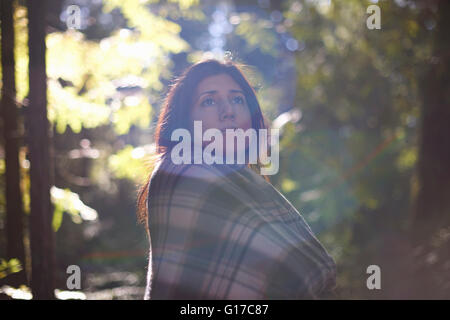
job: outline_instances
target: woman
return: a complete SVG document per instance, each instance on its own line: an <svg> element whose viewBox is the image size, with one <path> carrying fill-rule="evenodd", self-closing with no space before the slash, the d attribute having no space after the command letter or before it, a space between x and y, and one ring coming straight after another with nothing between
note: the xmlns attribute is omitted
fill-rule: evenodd
<svg viewBox="0 0 450 320"><path fill-rule="evenodd" d="M145 299L314 299L328 296L335 286L336 267L334 261L319 242L299 212L266 179L256 172L260 164L252 165L248 160L243 164L198 163L190 162L174 164L174 146L180 141L173 141L172 133L181 127L192 133L194 121L201 121L203 130L215 128L223 133L223 157L229 147L236 152L243 151L234 148L225 133L226 129L264 129L265 125L262 113L254 91L237 65L230 61L222 62L211 59L196 64L187 69L170 88L158 120L155 137L157 152L154 168L147 182L141 189L138 196L139 219L146 227L150 242L150 250ZM251 142L246 140L244 151L247 155ZM209 144L202 141L202 148ZM220 154L221 149L217 149L214 153ZM185 156L195 158L188 152Z"/></svg>

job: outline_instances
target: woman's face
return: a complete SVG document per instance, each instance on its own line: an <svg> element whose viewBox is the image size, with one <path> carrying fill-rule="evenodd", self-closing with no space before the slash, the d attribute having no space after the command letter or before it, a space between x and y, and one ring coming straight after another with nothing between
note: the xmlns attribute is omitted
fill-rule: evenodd
<svg viewBox="0 0 450 320"><path fill-rule="evenodd" d="M226 147L226 140L225 129L230 128L240 128L245 131L252 127L252 121L250 111L243 91L239 85L234 81L232 77L227 74L220 74L208 77L199 82L193 97L193 102L191 110L191 118L192 122L198 120L202 120L202 128L203 132L211 128L215 128L222 131L224 146L223 150L225 153ZM209 141L203 144L209 144Z"/></svg>

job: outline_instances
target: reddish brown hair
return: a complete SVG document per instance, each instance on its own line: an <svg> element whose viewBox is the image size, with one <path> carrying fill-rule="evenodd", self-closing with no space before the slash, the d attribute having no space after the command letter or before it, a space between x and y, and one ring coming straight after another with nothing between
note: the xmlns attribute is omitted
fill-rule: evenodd
<svg viewBox="0 0 450 320"><path fill-rule="evenodd" d="M138 221L146 227L147 234L149 237L148 220L148 213L147 202L150 180L155 162L163 155L170 151L177 142L170 139L173 131L178 128L189 129L189 114L194 93L199 82L208 77L220 74L228 74L240 86L244 93L250 112L252 120L252 126L255 130L266 128L265 120L262 114L261 109L254 90L240 69L239 65L229 60L223 62L213 59L209 59L197 63L186 69L183 74L174 80L166 96L157 123L155 133L156 154L149 159L149 176L145 183L139 188L137 199L137 213ZM255 170L259 169L259 165L247 165ZM266 176L263 177L268 180Z"/></svg>

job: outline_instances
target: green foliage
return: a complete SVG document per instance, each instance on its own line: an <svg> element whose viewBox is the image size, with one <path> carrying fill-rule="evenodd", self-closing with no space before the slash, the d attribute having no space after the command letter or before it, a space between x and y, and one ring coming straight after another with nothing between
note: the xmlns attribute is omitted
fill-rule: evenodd
<svg viewBox="0 0 450 320"><path fill-rule="evenodd" d="M153 14L142 1L132 0L127 2L119 1L104 1L104 13L119 9L128 21L128 28L114 31L111 35L98 41L87 41L82 33L72 30L62 33L52 33L47 36L47 53L49 85L49 119L56 124L57 131L62 134L69 125L74 132L80 132L82 128L92 128L107 124L112 121L118 134L126 134L133 124L143 128L149 125L152 109L147 97L143 93L162 90L160 75L164 74L170 63L167 59L167 54L183 52L189 48L188 44L179 37L180 27L175 23ZM142 90L134 100L129 96L121 97L113 81L121 81L128 85L136 85L136 83L126 83L130 76L134 76ZM195 1L182 1L179 6L186 7L195 3ZM72 84L63 88L57 79L61 79ZM106 101L111 101L110 106ZM137 98L138 104L134 104Z"/></svg>
<svg viewBox="0 0 450 320"><path fill-rule="evenodd" d="M28 25L27 14L27 10L23 7L19 6L14 13L15 42L15 54L16 76L16 85L17 95L16 100L21 101L25 98L28 93L28 34L27 23Z"/></svg>
<svg viewBox="0 0 450 320"><path fill-rule="evenodd" d="M351 1L326 2L291 1L284 12L286 19L291 21L290 30L296 39L303 42L305 48L296 54L298 80L296 89L297 105L303 113L302 124L286 125L281 141L281 156L280 173L276 178L278 184L312 224L327 248L331 248L343 271L339 276L339 281L345 289L361 295L364 291L356 293L359 285L354 279L360 279L358 267L376 256L383 246L383 237L391 232L400 232L410 218L411 186L414 180L414 171L417 160L417 133L421 94L418 81L430 57L430 31L420 24L420 10L412 5L401 6L392 1L379 1L382 18L381 30L369 30L366 26L366 9L371 1Z"/></svg>
<svg viewBox="0 0 450 320"><path fill-rule="evenodd" d="M110 108L103 103L99 97L94 97L91 99L82 98L76 93L74 88L64 89L55 81L51 81L49 84L49 105L48 114L49 120L56 122L56 129L58 133L63 133L68 125L75 133L79 133L83 127L86 128L93 128L103 124L107 124L110 116Z"/></svg>
<svg viewBox="0 0 450 320"><path fill-rule="evenodd" d="M19 260L14 258L14 259L7 260L3 259L0 259L0 279L7 277L10 274L19 272L23 269Z"/></svg>
<svg viewBox="0 0 450 320"><path fill-rule="evenodd" d="M270 21L261 19L255 14L245 12L238 15L240 22L237 26L235 30L236 35L240 36L246 40L246 50L250 52L257 48L263 52L275 56L278 54L276 47L277 40L276 35L273 30L273 25Z"/></svg>
<svg viewBox="0 0 450 320"><path fill-rule="evenodd" d="M281 141L283 162L288 168L282 176L298 179L302 183L296 194L319 188L321 196L317 200L321 203L333 203L332 197L339 202L319 210L323 224L332 226L340 219L335 212L353 214L356 204L373 210L388 203L391 191L382 181L396 181L395 188L405 188L406 180L393 178L408 170L410 175L416 159L415 152L416 120L420 103L416 76L408 65L424 62L429 45L424 30L419 30L417 23L417 12L408 8L401 8L393 3L380 2L383 15L382 32L368 30L365 25L365 10L369 3L357 1L323 3L291 2L290 10L285 12L286 18L292 20L291 30L298 41L304 41L305 47L297 56L298 79L297 94L305 120L298 133L286 133ZM299 208L305 203L292 194ZM411 45L420 41L424 45ZM352 200L343 194L352 195ZM403 194L405 200L409 194Z"/></svg>
<svg viewBox="0 0 450 320"><path fill-rule="evenodd" d="M124 134L128 133L130 127L134 124L141 128L146 128L149 126L152 113L152 109L148 101L145 97L133 97L133 99L125 99L123 104L120 108L114 115L112 121L114 124L115 131L119 134Z"/></svg>
<svg viewBox="0 0 450 320"><path fill-rule="evenodd" d="M143 160L146 153L143 147L134 148L133 146L127 145L117 153L112 155L109 159L109 163L108 164L109 168L117 178L126 178L140 183L144 182L144 180L148 175L148 170Z"/></svg>
<svg viewBox="0 0 450 320"><path fill-rule="evenodd" d="M63 217L63 213L66 212L69 214L73 222L78 224L85 220L91 221L97 219L97 211L84 204L80 199L78 194L72 192L68 189L61 189L54 186L51 189L51 199L54 206L54 211L52 223L53 229L56 233L61 225Z"/></svg>

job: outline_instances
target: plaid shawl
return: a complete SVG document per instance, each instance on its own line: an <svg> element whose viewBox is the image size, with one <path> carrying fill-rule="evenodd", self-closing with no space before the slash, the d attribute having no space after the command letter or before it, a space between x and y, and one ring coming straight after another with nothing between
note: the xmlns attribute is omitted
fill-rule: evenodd
<svg viewBox="0 0 450 320"><path fill-rule="evenodd" d="M147 203L149 212L150 250L145 299L315 299L333 296L335 286L336 266L334 261L317 239L304 219L288 200L260 175L245 165L191 164L174 165L168 157L163 157L157 164L151 178Z"/></svg>

